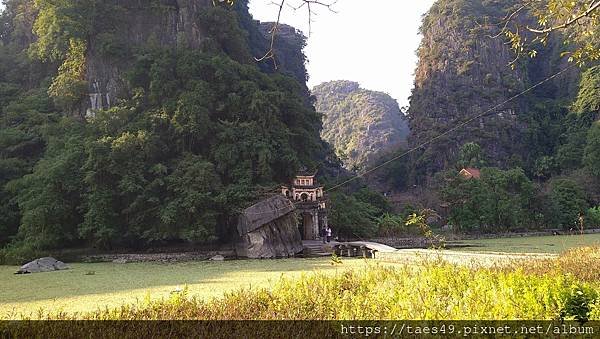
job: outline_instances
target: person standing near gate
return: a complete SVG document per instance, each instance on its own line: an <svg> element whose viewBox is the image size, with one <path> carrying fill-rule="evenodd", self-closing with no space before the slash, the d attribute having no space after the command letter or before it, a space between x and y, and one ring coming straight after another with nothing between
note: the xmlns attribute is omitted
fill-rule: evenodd
<svg viewBox="0 0 600 339"><path fill-rule="evenodd" d="M332 235L332 230L328 225L325 230L327 241L327 243L330 243Z"/></svg>
<svg viewBox="0 0 600 339"><path fill-rule="evenodd" d="M327 243L326 242L326 232L324 228L320 228L319 232L319 236L322 240L323 244Z"/></svg>

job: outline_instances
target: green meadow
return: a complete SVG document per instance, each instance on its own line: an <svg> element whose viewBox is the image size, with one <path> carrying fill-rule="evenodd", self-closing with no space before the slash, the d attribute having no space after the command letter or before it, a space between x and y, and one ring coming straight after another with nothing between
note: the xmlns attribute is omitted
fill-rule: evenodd
<svg viewBox="0 0 600 339"><path fill-rule="evenodd" d="M462 244L469 246L455 249L457 250L464 251L489 252L510 253L548 253L557 254L575 247L590 246L600 246L600 233L595 234L583 234L547 236L516 237L459 241Z"/></svg>
<svg viewBox="0 0 600 339"><path fill-rule="evenodd" d="M202 307L214 303L224 302L222 297L250 293L252 298L263 292L282 291L282 283L293 291L299 288L296 284L311 282L318 285L336 281L349 274L357 285L366 287L361 280L377 279L378 273L383 275L382 281L393 279L387 284L431 280L430 283L446 281L445 274L477 274L482 280L489 279L489 293L512 286L492 286L505 283L503 279L515 284L512 279L527 281L528 277L545 277L536 293L543 293L544 286L558 284L566 289L555 292L559 295L570 293L569 286L583 286L596 292L599 280L594 272L599 260L597 248L576 249L580 246L598 244L600 235L505 238L467 241L472 247L455 250L402 250L392 254L381 255L376 259L343 258L337 263L332 258L261 260L229 260L221 262L204 261L173 263L69 263L69 270L46 273L15 275L18 266L0 266L0 319L63 317L87 318L91 315L112 314L110 310L132 307L126 317L135 317L130 311L149 304L159 305L183 294ZM425 293L427 286L414 285L415 293ZM391 285L387 287L391 294L398 292ZM560 280L563 275L570 276L569 281ZM477 319L477 314L474 310L469 316ZM403 293L409 295L412 291L402 288ZM245 318L237 312L234 318ZM215 317L230 317L211 313ZM401 277L395 272L403 272Z"/></svg>
<svg viewBox="0 0 600 339"><path fill-rule="evenodd" d="M94 311L100 308L113 308L126 304L136 303L148 298L155 299L167 298L173 293L187 287L189 295L204 299L221 296L225 293L244 288L259 288L271 286L283 277L292 279L317 271L327 274L346 269L364 269L367 262L363 259L345 259L342 265L332 266L330 258L314 259L240 260L217 262L205 261L168 264L158 263L72 263L69 270L53 272L22 275L15 275L16 266L0 266L0 317L12 318L40 313L64 311L69 313Z"/></svg>

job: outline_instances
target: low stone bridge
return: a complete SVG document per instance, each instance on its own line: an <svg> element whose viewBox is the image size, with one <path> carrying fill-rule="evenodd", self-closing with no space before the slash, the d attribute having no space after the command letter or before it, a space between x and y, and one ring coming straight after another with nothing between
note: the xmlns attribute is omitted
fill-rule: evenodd
<svg viewBox="0 0 600 339"><path fill-rule="evenodd" d="M328 256L334 253L338 256L343 257L354 257L375 258L378 253L391 253L399 251L392 247L380 243L363 241L345 242L339 242L333 241L325 244L320 241L303 241L304 255L309 257Z"/></svg>

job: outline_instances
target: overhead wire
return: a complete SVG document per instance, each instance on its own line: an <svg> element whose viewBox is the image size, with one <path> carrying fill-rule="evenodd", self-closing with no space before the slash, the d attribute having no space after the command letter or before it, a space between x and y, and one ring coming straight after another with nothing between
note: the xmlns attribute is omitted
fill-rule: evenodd
<svg viewBox="0 0 600 339"><path fill-rule="evenodd" d="M438 135L410 149L403 153L367 170L348 179L325 190L327 192L337 189L369 174L387 165L398 160L419 149L430 144L444 136L445 136L467 125L472 122L485 116L495 111L499 108L528 93L547 82L561 75L571 68L575 67L575 65L571 65L546 78L502 102L494 106L480 114L476 115Z"/></svg>
<svg viewBox="0 0 600 339"><path fill-rule="evenodd" d="M559 76L575 66L576 65L571 65L558 72L542 80L526 89L494 106L480 114L474 116L436 136L410 149L405 152L369 169L327 189L323 192L329 192L339 188L382 168L393 162L398 160L419 149L430 144L439 139L465 126L474 121L494 112L501 107L526 94L538 87ZM254 215L260 215L267 212L249 212L245 212ZM277 208L273 211L285 210L289 209L291 207L287 206L283 208ZM267 213L272 213L272 210Z"/></svg>

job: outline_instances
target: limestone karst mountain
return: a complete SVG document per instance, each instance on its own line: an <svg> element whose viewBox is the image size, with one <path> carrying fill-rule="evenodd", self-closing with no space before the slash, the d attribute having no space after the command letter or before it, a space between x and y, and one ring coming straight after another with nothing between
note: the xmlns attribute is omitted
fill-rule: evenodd
<svg viewBox="0 0 600 339"><path fill-rule="evenodd" d="M405 143L409 130L404 115L400 110L397 102L387 94L361 88L358 83L350 81L333 81L321 84L312 89L312 93L316 98L316 108L318 112L323 114L323 125L322 138L332 145L348 169L360 169L384 155L395 150Z"/></svg>
<svg viewBox="0 0 600 339"><path fill-rule="evenodd" d="M408 115L411 132L409 144L416 147L455 126L507 100L549 76L568 66L566 58L559 57L563 46L559 35L551 37L546 46L540 47L537 58L524 57L516 61L514 69L509 66L516 56L502 37L494 37L498 26L481 24L487 22L497 22L508 13L517 1L445 0L438 0L423 19L421 30L423 38L418 51L419 60ZM530 168L537 159L550 154L560 134L560 129L554 127L566 113L564 103L571 101L576 93L579 77L579 69L573 68L559 78L552 80L447 136L440 138L415 155L413 160L419 173L432 173L452 167L457 158L461 146L469 142L476 142L482 147L489 160L489 165L505 166L518 164ZM521 16L524 24L535 19L531 17Z"/></svg>

